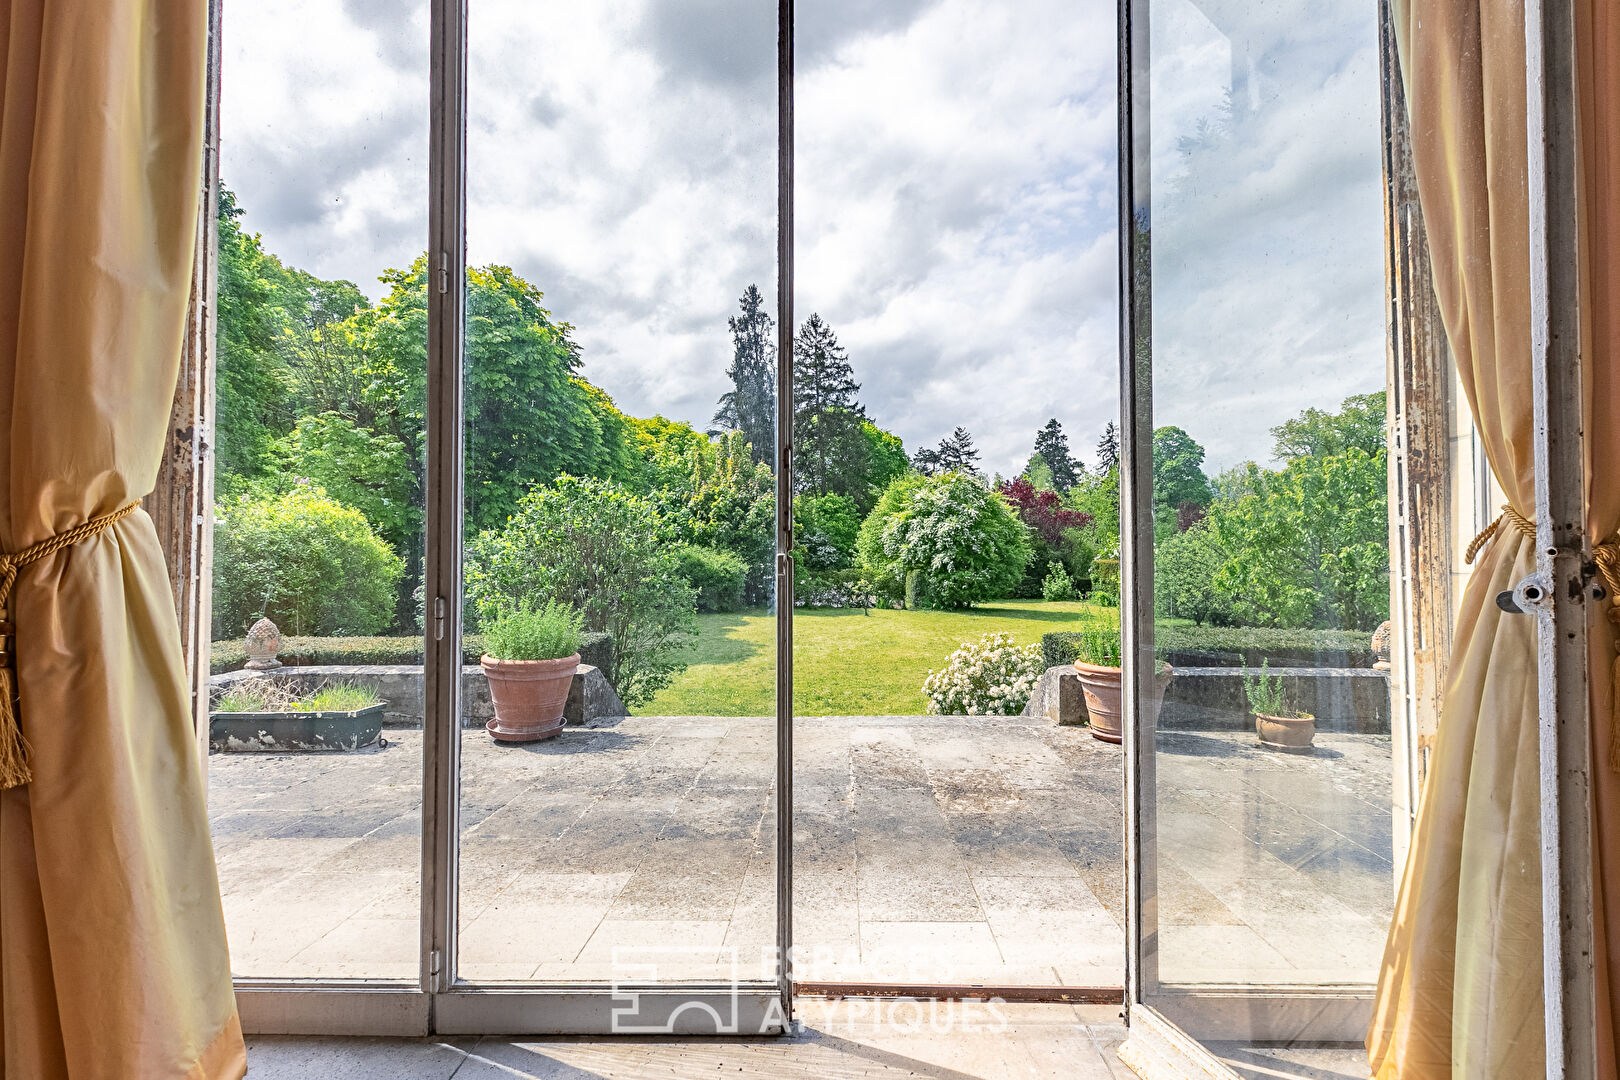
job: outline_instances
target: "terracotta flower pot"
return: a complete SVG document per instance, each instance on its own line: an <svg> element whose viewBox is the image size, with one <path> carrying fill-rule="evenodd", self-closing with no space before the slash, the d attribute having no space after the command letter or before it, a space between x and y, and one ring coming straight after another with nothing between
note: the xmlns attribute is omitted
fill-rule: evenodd
<svg viewBox="0 0 1620 1080"><path fill-rule="evenodd" d="M1123 734L1122 699L1122 668L1100 666L1077 660L1073 665L1078 674L1086 702L1089 724L1093 737L1101 741L1117 744L1122 742ZM1149 704L1152 717L1156 720L1165 690L1173 675L1173 668L1167 664L1161 664L1155 679L1152 700Z"/></svg>
<svg viewBox="0 0 1620 1080"><path fill-rule="evenodd" d="M1294 752L1304 752L1312 748L1315 731L1314 716L1284 717L1256 713L1256 729L1259 740L1264 746Z"/></svg>
<svg viewBox="0 0 1620 1080"><path fill-rule="evenodd" d="M495 714L486 724L486 729L497 741L510 742L535 741L555 736L564 726L564 712L573 677L579 667L580 655L576 653L566 658L534 661L501 661L486 655L481 657L481 666L489 682Z"/></svg>

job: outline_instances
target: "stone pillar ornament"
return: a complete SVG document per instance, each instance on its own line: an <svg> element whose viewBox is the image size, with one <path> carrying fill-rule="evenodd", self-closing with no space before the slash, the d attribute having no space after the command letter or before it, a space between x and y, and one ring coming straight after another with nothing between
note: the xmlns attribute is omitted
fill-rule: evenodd
<svg viewBox="0 0 1620 1080"><path fill-rule="evenodd" d="M281 636L277 625L267 617L263 617L253 624L248 631L245 638L245 649L248 659L245 668L249 670L269 670L282 666L277 657L281 643Z"/></svg>
<svg viewBox="0 0 1620 1080"><path fill-rule="evenodd" d="M1386 619L1372 634L1370 645L1377 658L1373 669L1386 672L1391 670L1391 653L1392 625L1390 621Z"/></svg>

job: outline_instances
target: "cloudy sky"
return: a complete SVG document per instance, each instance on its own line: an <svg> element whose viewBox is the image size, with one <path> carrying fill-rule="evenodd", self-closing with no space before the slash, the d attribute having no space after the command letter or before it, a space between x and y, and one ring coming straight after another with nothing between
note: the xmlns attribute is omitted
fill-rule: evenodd
<svg viewBox="0 0 1620 1080"><path fill-rule="evenodd" d="M987 469L1016 472L1047 417L1058 416L1085 457L1117 407L1114 3L1110 0L800 0L797 34L797 316L819 311L847 346L871 416L915 449L964 424L976 435ZM775 4L753 0L472 0L470 20L470 259L511 265L542 289L555 316L574 325L588 376L630 413L708 422L731 350L725 322L749 282L775 300ZM1375 35L1370 5L1350 0L1306 6L1305 0L1164 0L1154 6L1153 136L1157 422L1181 424L1209 448L1211 469L1269 454L1268 428L1298 411L1380 386L1383 361ZM426 242L426 5L418 0L279 0L230 6L224 35L222 172L268 247L292 264L378 292L377 273L410 262Z"/></svg>

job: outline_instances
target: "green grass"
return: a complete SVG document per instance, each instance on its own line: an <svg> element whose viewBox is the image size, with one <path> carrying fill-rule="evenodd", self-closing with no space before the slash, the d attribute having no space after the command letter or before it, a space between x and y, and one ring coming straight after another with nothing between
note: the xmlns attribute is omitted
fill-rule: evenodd
<svg viewBox="0 0 1620 1080"><path fill-rule="evenodd" d="M380 701L375 693L350 682L341 682L325 685L309 694L295 695L266 681L263 685L231 688L212 705L212 712L349 712L368 707Z"/></svg>
<svg viewBox="0 0 1620 1080"><path fill-rule="evenodd" d="M994 632L1010 633L1018 644L1036 644L1044 632L1080 629L1094 620L1117 618L1117 612L1079 601L1052 602L1016 600L995 602L966 611L797 610L794 620L795 713L802 715L913 715L927 711L921 686L929 671L943 666L948 655L964 643ZM774 714L775 619L763 611L698 616L699 638L687 657L689 667L653 699L636 710L639 714L743 716Z"/></svg>

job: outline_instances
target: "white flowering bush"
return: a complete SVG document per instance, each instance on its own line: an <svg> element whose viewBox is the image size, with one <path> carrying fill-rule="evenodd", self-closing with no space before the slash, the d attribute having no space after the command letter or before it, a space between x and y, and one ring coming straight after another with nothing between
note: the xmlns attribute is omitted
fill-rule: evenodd
<svg viewBox="0 0 1620 1080"><path fill-rule="evenodd" d="M1018 715L1025 707L1042 672L1044 663L1040 644L1018 646L1009 634L990 634L975 642L966 643L950 655L943 670L929 672L922 689L929 701L928 713L932 715Z"/></svg>

